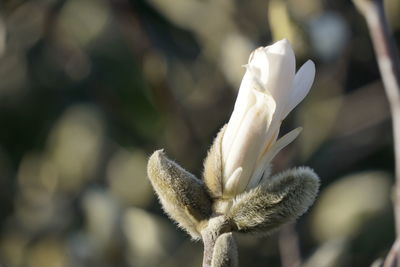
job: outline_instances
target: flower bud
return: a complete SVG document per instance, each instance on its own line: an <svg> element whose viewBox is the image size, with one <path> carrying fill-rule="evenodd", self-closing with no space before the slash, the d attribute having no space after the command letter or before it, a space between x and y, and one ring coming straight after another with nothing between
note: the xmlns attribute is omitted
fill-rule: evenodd
<svg viewBox="0 0 400 267"><path fill-rule="evenodd" d="M235 226L237 231L242 232L260 232L269 233L283 224L293 221L306 212L315 200L319 187L319 178L311 168L300 167L292 169L271 177L270 181L238 196L234 201L227 215L229 221Z"/></svg>
<svg viewBox="0 0 400 267"><path fill-rule="evenodd" d="M277 153L295 139L302 129L298 128L279 139L278 138L281 122L295 106L301 102L307 94L314 80L315 70L313 62L308 60L295 75L295 58L294 53L288 41L284 39L270 46L257 48L250 56L231 117L222 135L216 140L218 147L213 146L213 154L208 156L222 162L212 165L221 167L220 177L214 177L215 182L206 181L212 178L205 176L206 184L220 184L221 188L215 193L223 198L231 198L256 186L267 179L270 174L270 162ZM205 174L209 174L206 165ZM215 185L210 191L215 191Z"/></svg>
<svg viewBox="0 0 400 267"><path fill-rule="evenodd" d="M185 170L176 163L168 159L162 149L153 153L148 162L148 176L157 194L165 212L195 239L200 238L200 229L202 225L211 215L211 201L203 182L190 173Z"/></svg>

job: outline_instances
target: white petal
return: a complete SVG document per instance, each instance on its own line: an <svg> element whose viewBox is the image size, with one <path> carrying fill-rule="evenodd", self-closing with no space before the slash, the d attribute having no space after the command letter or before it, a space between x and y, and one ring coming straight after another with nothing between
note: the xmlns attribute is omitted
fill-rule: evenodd
<svg viewBox="0 0 400 267"><path fill-rule="evenodd" d="M267 52L268 47L259 47L259 48L253 51L249 58L249 62L248 66L249 68L250 66L253 71L254 75L256 75L260 81L261 81L265 84L266 80L268 79L269 71L269 66L270 66L268 61Z"/></svg>
<svg viewBox="0 0 400 267"><path fill-rule="evenodd" d="M292 50L291 46L289 42L285 37L284 39L280 40L269 46L267 46L268 51L272 53L279 54L283 55L287 53L288 49Z"/></svg>
<svg viewBox="0 0 400 267"><path fill-rule="evenodd" d="M302 129L302 127L298 127L277 140L277 141L270 149L270 150L266 153L269 154L270 159L269 161L273 159L276 155L278 153L285 147L288 145L297 138L297 136L301 133Z"/></svg>
<svg viewBox="0 0 400 267"><path fill-rule="evenodd" d="M263 176L263 172L264 174L266 169L270 164L270 162L272 159L268 153L269 150L275 145L277 137L279 133L276 131L274 135L270 138L269 143L264 147L262 152L261 152L257 161L257 163L251 178L250 179L249 183L246 189L247 190L254 187L258 185Z"/></svg>
<svg viewBox="0 0 400 267"><path fill-rule="evenodd" d="M256 100L255 96L249 88L242 88L238 95L233 112L229 120L228 125L223 137L222 144L222 155L224 162L228 156L235 138L239 130L239 128L243 121L249 109L255 104Z"/></svg>
<svg viewBox="0 0 400 267"><path fill-rule="evenodd" d="M302 130L302 129L303 128L299 127L291 131L279 139L271 147L263 156L256 165L255 170L246 189L252 188L259 184L260 180L262 177L262 175L266 169L271 161L276 155L276 154L289 144L294 140L295 140Z"/></svg>
<svg viewBox="0 0 400 267"><path fill-rule="evenodd" d="M233 196L237 194L237 185L241 177L241 175L243 170L244 169L240 167L236 169L228 179L223 189L223 195L226 196Z"/></svg>
<svg viewBox="0 0 400 267"><path fill-rule="evenodd" d="M262 147L263 148L257 160L258 163L262 157L267 153L276 142L278 135L279 135L280 125L277 127L276 127L272 125L270 126L271 132L269 129L266 133L266 136L265 141ZM273 132L272 129L275 129Z"/></svg>
<svg viewBox="0 0 400 267"><path fill-rule="evenodd" d="M260 178L259 184L263 184L267 183L271 181L271 164L268 164L267 167L266 167L261 179Z"/></svg>
<svg viewBox="0 0 400 267"><path fill-rule="evenodd" d="M228 178L238 167L243 167L243 172L241 178L238 184L238 192L242 191L246 188L260 152L263 148L259 145L264 143L265 129L270 122L273 112L270 107L274 105L274 101L271 96L252 90L257 99L257 103L248 111L245 118L240 126L239 130L235 138L229 153L224 163L224 183L226 183Z"/></svg>
<svg viewBox="0 0 400 267"><path fill-rule="evenodd" d="M279 117L278 120L282 119L281 114L285 109L286 106L289 101L293 84L293 80L295 76L295 56L292 48L287 40L282 40L269 47L268 48L267 53L268 63L270 67L267 78L265 82L265 88L271 93L275 100L277 104L276 116Z"/></svg>
<svg viewBox="0 0 400 267"><path fill-rule="evenodd" d="M271 94L276 102L276 107L275 112L269 127L266 131L267 135L265 141L262 145L264 147L273 140L275 142L274 136L277 136L283 118L282 115L286 108L290 100L290 97L292 93L293 82L295 74L295 58L293 50L287 40L285 39L279 41L272 45L265 48L269 64L271 67L266 80L264 86Z"/></svg>
<svg viewBox="0 0 400 267"><path fill-rule="evenodd" d="M293 88L290 98L289 102L283 115L282 119L286 117L289 113L291 111L303 100L308 93L313 83L315 75L315 66L313 61L309 60L303 64L296 74L294 79Z"/></svg>
<svg viewBox="0 0 400 267"><path fill-rule="evenodd" d="M272 164L268 163L262 168L263 169L257 170L257 174L254 174L251 179L249 183L246 188L246 191L251 189L262 183L263 183L264 180L268 179L269 176L270 178L271 170L271 165Z"/></svg>
<svg viewBox="0 0 400 267"><path fill-rule="evenodd" d="M275 115L272 119L270 124L268 128L265 133L264 143L262 145L263 149L259 156L258 160L265 154L276 141L279 134L281 124L281 120L277 120L276 116Z"/></svg>

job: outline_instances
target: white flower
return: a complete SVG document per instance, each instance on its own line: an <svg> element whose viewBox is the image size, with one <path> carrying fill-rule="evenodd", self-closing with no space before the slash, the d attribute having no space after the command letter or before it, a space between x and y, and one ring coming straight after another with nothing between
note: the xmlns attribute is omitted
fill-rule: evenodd
<svg viewBox="0 0 400 267"><path fill-rule="evenodd" d="M309 91L313 82L315 74L315 65L310 59L295 73L295 58L293 50L288 41L284 39L270 46L258 48L250 55L245 74L243 78L232 114L222 140L223 180L223 196L231 197L257 186L261 182L268 178L270 174L270 162L280 150L294 140L300 134L301 128L296 129L277 140L281 123L290 111L302 101Z"/></svg>

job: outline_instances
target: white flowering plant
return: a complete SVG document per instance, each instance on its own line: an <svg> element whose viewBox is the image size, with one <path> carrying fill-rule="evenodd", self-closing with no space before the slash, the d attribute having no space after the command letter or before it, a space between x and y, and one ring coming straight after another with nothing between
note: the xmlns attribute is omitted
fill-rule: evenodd
<svg viewBox="0 0 400 267"><path fill-rule="evenodd" d="M148 165L148 175L166 213L195 239L201 239L204 244L204 255L203 266L236 266L238 262L233 232L258 232L269 233L280 226L301 216L313 203L319 189L319 177L308 167L295 168L276 175L271 175L271 161L278 152L294 140L301 133L301 128L297 128L278 139L281 122L307 95L314 81L315 69L314 63L309 60L295 73L295 56L292 48L286 38L269 46L256 49L250 56L233 111L228 123L219 132L205 160L203 178L200 180L166 157L164 150L158 150L150 157Z"/></svg>

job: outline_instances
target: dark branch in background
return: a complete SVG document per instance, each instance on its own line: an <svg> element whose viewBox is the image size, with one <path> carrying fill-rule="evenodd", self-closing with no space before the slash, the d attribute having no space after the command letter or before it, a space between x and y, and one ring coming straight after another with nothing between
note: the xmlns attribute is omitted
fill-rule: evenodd
<svg viewBox="0 0 400 267"><path fill-rule="evenodd" d="M400 236L400 62L395 42L391 34L384 10L383 0L352 0L366 19L367 23L373 43L380 71L386 93L389 102L392 117L395 158L395 174L396 178L394 207L395 217L395 223L397 238ZM397 258L397 266L400 267L400 251L397 245L399 242L395 242L384 266L394 266L395 259ZM391 257L394 250L396 257Z"/></svg>

